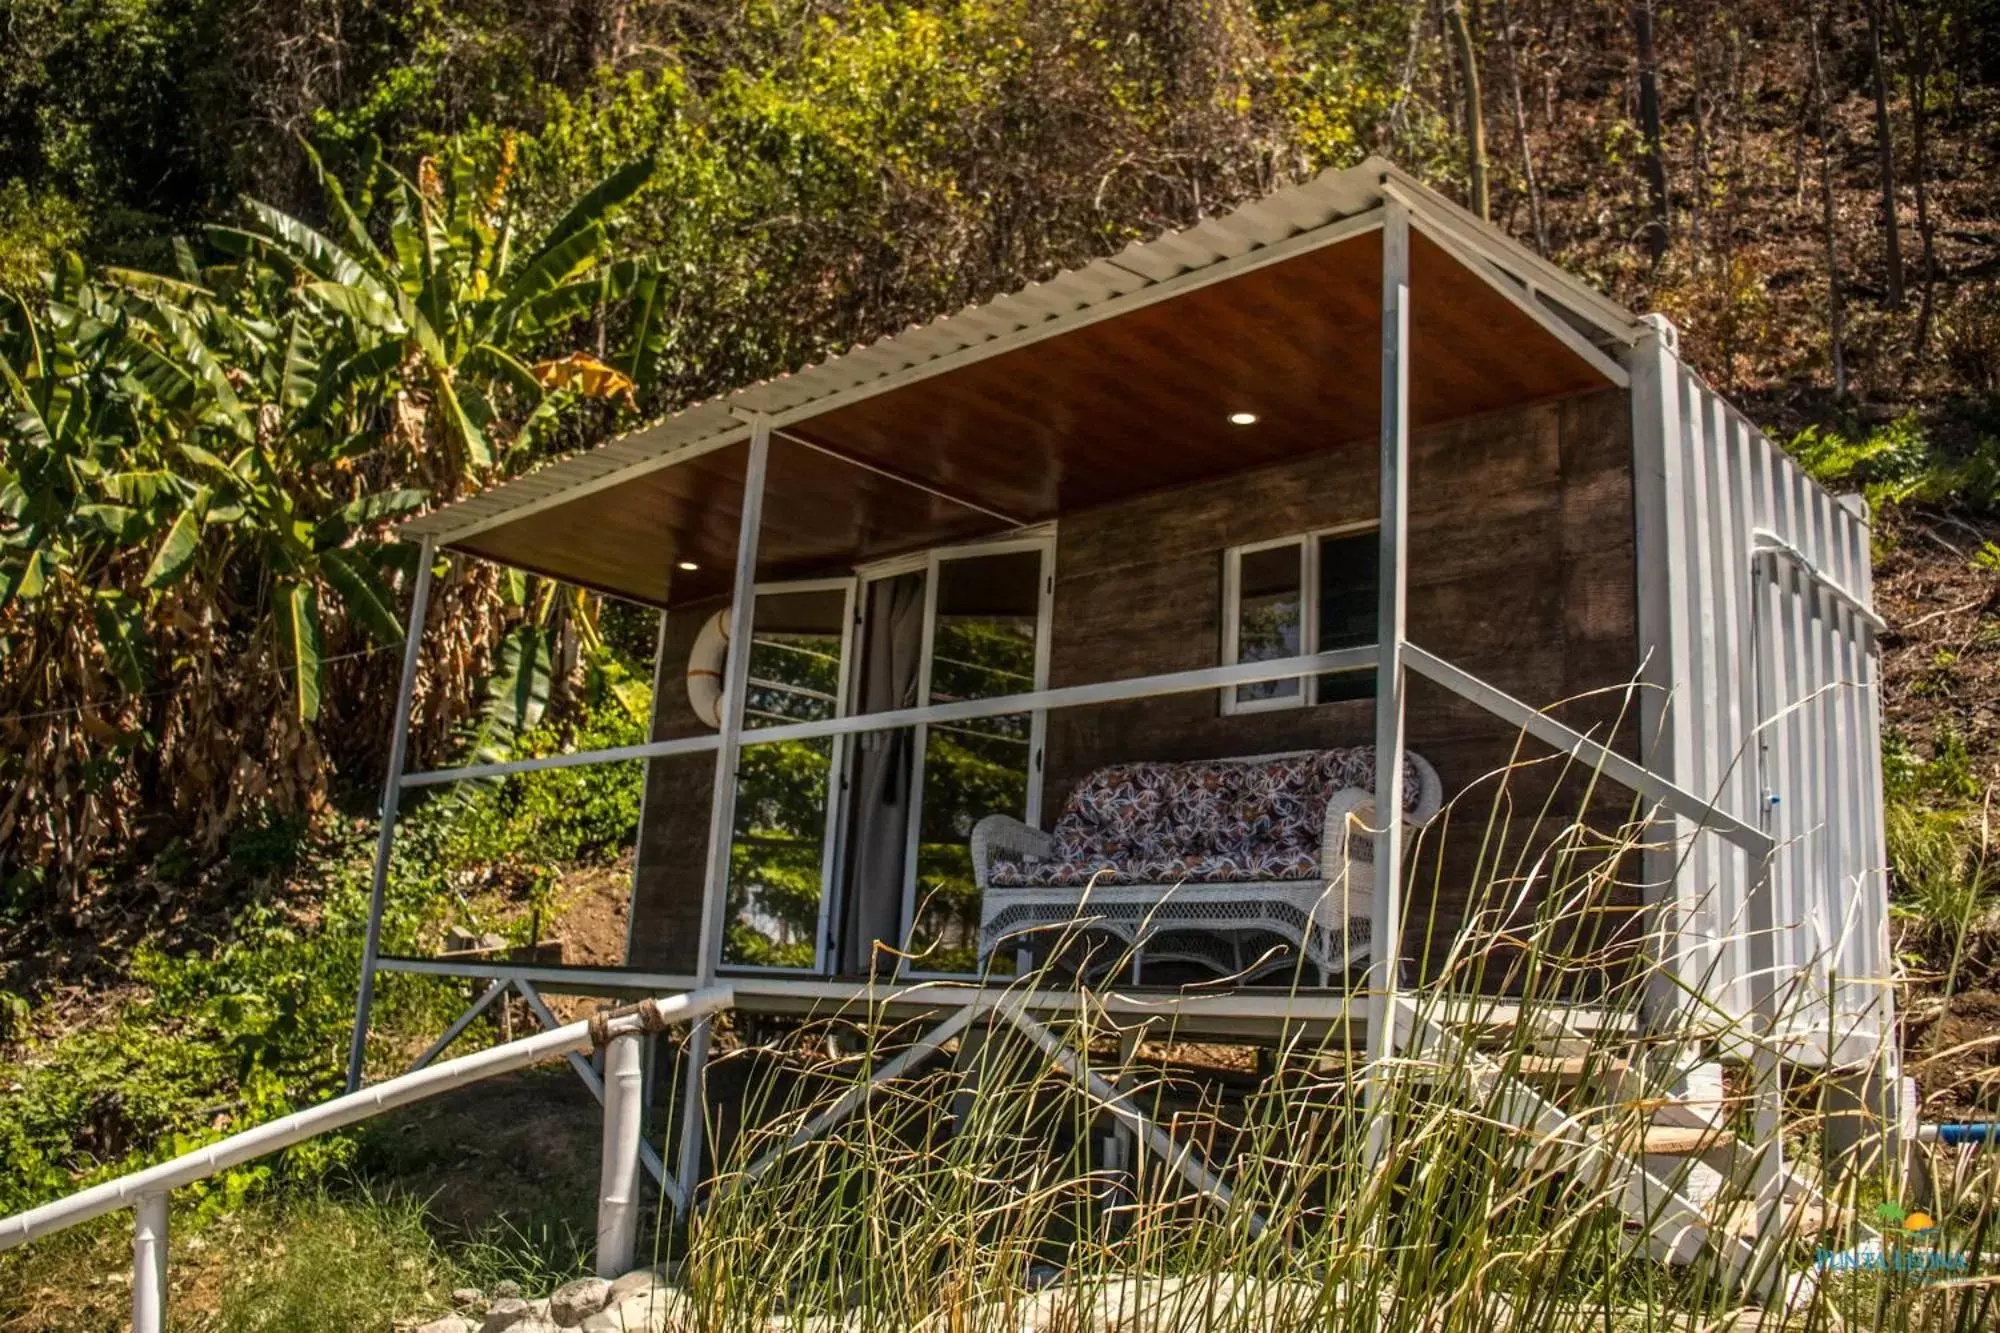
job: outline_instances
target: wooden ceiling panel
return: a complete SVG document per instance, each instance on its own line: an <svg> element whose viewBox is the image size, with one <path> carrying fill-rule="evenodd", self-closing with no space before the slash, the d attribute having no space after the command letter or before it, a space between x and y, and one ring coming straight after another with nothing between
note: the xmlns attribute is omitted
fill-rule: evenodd
<svg viewBox="0 0 2000 1333"><path fill-rule="evenodd" d="M814 418L796 428L804 435L1033 521L1268 462L1330 442L1328 428L1351 435L1363 412L1372 424L1375 408L1379 326L1379 232L1331 247L897 389ZM1238 410L1260 415L1255 427L1233 427L1226 418Z"/></svg>
<svg viewBox="0 0 2000 1333"><path fill-rule="evenodd" d="M786 428L799 439L881 470L872 471L778 436L773 442L760 565L762 579L810 574L1005 528L1010 523L926 492L925 486L1026 523L1234 473L1374 435L1379 412L1381 231L1376 230L822 413ZM455 544L480 555L644 601L683 603L726 591L734 554L745 449L736 445L527 516ZM1602 387L1602 374L1520 308L1420 233L1412 232L1410 412L1417 429ZM1230 424L1237 411L1257 414L1254 426Z"/></svg>
<svg viewBox="0 0 2000 1333"><path fill-rule="evenodd" d="M729 591L741 515L746 447L739 444L641 475L622 485L549 508L453 544L460 550L575 584L654 604L686 604ZM907 550L997 530L1005 523L778 437L772 441L760 542L759 579L806 577ZM697 566L691 571L677 568L683 560Z"/></svg>
<svg viewBox="0 0 2000 1333"><path fill-rule="evenodd" d="M1038 520L1277 461L1375 432L1379 406L1381 232L1373 232L823 414L796 428L817 441L1025 518ZM1412 244L1412 418L1419 429L1518 404L1602 387L1601 375L1516 306L1418 232ZM1233 426L1227 417L1242 410L1259 416L1255 426Z"/></svg>

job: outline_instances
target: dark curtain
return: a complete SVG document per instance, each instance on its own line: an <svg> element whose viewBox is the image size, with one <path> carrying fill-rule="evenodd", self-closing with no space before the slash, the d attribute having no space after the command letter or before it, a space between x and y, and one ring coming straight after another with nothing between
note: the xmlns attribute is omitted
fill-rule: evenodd
<svg viewBox="0 0 2000 1333"><path fill-rule="evenodd" d="M844 922L840 942L839 970L849 974L892 969L893 957L878 954L875 945L901 946L901 902L907 837L911 810L912 729L861 733L855 761L848 862L842 901ZM877 581L869 587L858 708L863 714L915 706L922 649L924 576L914 572Z"/></svg>

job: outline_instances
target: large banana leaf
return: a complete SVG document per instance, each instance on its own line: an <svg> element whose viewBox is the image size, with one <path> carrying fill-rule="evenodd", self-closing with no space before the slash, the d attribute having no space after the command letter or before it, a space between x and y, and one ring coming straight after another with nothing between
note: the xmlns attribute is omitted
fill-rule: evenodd
<svg viewBox="0 0 2000 1333"><path fill-rule="evenodd" d="M294 682L299 717L308 722L316 720L320 712L324 664L315 588L308 582L292 582L280 586L277 597L277 617L284 663Z"/></svg>
<svg viewBox="0 0 2000 1333"><path fill-rule="evenodd" d="M144 690L148 677L148 646L144 623L138 607L131 599L120 593L101 593L93 604L93 616L98 633L98 643L111 672L127 690L135 694Z"/></svg>
<svg viewBox="0 0 2000 1333"><path fill-rule="evenodd" d="M552 682L552 653L549 633L537 625L518 625L503 638L495 654L495 669L484 685L479 721L472 746L475 763L503 762L510 756L522 735L539 723L547 708Z"/></svg>
<svg viewBox="0 0 2000 1333"><path fill-rule="evenodd" d="M629 283L632 301L631 326L627 350L624 355L613 359L612 364L625 373L639 392L644 393L655 385L660 360L667 343L665 313L666 300L659 274L649 265L635 271Z"/></svg>
<svg viewBox="0 0 2000 1333"><path fill-rule="evenodd" d="M39 596L46 583L46 569L44 553L40 548L30 548L22 558L11 555L0 561L0 610L4 610L17 597L27 601Z"/></svg>
<svg viewBox="0 0 2000 1333"><path fill-rule="evenodd" d="M281 243L283 250L292 260L323 279L339 285L356 285L371 281L360 263L324 235L297 219L272 206L254 200L246 202L246 207L267 232Z"/></svg>
<svg viewBox="0 0 2000 1333"><path fill-rule="evenodd" d="M654 175L655 159L648 155L619 168L579 198L543 236L540 245L523 259L521 266L523 272L538 265L548 252L570 240L574 235L599 222L618 206L635 196Z"/></svg>
<svg viewBox="0 0 2000 1333"><path fill-rule="evenodd" d="M505 296L500 300L487 324L489 330L505 329L524 305L557 290L594 266L606 248L608 240L602 224L594 222L545 250L510 282Z"/></svg>
<svg viewBox="0 0 2000 1333"><path fill-rule="evenodd" d="M381 644L394 645L403 639L403 630L395 614L390 596L376 571L356 552L349 550L327 550L319 555L320 572L337 595L345 612Z"/></svg>
<svg viewBox="0 0 2000 1333"><path fill-rule="evenodd" d="M174 521L156 553L144 577L144 586L152 590L168 586L180 578L192 563L199 547L201 522L195 510L184 508Z"/></svg>

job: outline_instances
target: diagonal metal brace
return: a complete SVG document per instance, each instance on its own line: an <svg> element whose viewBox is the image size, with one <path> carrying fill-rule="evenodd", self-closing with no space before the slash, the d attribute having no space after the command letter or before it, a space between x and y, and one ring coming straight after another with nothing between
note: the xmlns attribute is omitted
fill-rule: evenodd
<svg viewBox="0 0 2000 1333"><path fill-rule="evenodd" d="M426 1067L456 1040L474 1020L512 987L512 982L505 980L495 980L446 1030L439 1038L416 1059L408 1072L415 1072Z"/></svg>
<svg viewBox="0 0 2000 1333"><path fill-rule="evenodd" d="M1776 846L1774 838L1699 796L1454 665L1408 641L1403 646L1404 662L1409 668L1556 749L1603 772L1605 776L1700 827L1708 827L1746 852L1758 863L1770 858Z"/></svg>
<svg viewBox="0 0 2000 1333"><path fill-rule="evenodd" d="M764 1177L784 1156L821 1137L873 1099L883 1088L919 1063L937 1053L943 1045L992 1008L991 1004L963 1005L902 1052L873 1071L865 1083L849 1088L834 1104L805 1124L785 1143L772 1148L755 1160L729 1189L730 1193Z"/></svg>
<svg viewBox="0 0 2000 1333"><path fill-rule="evenodd" d="M1089 1068L1050 1028L1028 1016L1018 1004L1000 1006L996 1013L1040 1049L1112 1117L1135 1133L1140 1143L1208 1199L1226 1211L1235 1208L1234 1192L1219 1174L1197 1159L1193 1147L1179 1143L1173 1136L1134 1106L1126 1094ZM1269 1225L1259 1213L1247 1209L1243 1211L1252 1237L1263 1234Z"/></svg>

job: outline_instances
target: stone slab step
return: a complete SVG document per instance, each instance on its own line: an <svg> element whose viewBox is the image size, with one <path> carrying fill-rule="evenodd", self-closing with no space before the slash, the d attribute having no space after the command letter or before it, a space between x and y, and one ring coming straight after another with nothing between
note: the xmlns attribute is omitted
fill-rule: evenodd
<svg viewBox="0 0 2000 1333"><path fill-rule="evenodd" d="M1609 1082L1623 1077L1631 1068L1630 1061L1621 1058L1592 1055L1529 1054L1521 1057L1518 1063L1518 1076L1531 1081L1563 1085L1579 1084L1587 1077L1597 1081Z"/></svg>
<svg viewBox="0 0 2000 1333"><path fill-rule="evenodd" d="M1730 1142L1735 1137L1728 1128L1717 1126L1685 1126L1654 1123L1645 1129L1641 1143L1642 1151L1648 1155L1671 1156L1695 1156Z"/></svg>

